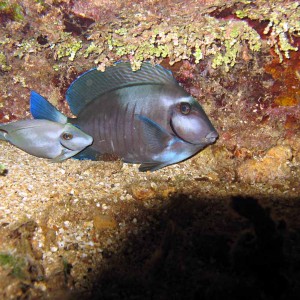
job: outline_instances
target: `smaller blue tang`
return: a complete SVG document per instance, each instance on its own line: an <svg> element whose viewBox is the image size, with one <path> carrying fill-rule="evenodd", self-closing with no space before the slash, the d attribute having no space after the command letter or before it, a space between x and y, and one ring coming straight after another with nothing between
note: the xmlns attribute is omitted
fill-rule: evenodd
<svg viewBox="0 0 300 300"><path fill-rule="evenodd" d="M56 122L73 124L84 132L93 137L93 143L74 158L96 160L100 157L107 154L121 158L124 162L140 164L139 171L153 171L184 160L192 156L208 145L214 143L219 135L198 102L181 87L175 79L170 71L159 65L153 66L145 61L137 72L132 70L129 62L122 62L107 68L104 73L94 69L88 71L79 77L72 83L67 92L66 97L71 110L77 118L68 118L61 113L45 99L37 93L32 90L30 102L32 116L37 119L47 119Z"/></svg>
<svg viewBox="0 0 300 300"><path fill-rule="evenodd" d="M62 161L77 154L88 146L92 144L93 140L92 137L78 129L73 125L68 123L64 124L47 120L22 120L4 124L0 124L0 140L4 140L24 151L34 156L51 159L54 162Z"/></svg>

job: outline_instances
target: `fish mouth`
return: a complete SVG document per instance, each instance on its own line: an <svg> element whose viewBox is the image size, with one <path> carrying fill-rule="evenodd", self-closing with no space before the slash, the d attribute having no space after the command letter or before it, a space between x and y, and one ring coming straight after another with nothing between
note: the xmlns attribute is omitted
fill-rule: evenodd
<svg viewBox="0 0 300 300"><path fill-rule="evenodd" d="M206 134L205 141L210 144L214 143L217 139L219 135L218 134L216 131L214 131L210 132L207 136Z"/></svg>

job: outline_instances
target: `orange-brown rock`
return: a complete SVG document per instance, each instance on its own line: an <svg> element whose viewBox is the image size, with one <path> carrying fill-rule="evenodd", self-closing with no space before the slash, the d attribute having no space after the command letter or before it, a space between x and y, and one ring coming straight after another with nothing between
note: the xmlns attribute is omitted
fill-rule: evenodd
<svg viewBox="0 0 300 300"><path fill-rule="evenodd" d="M237 171L238 176L241 181L251 183L275 181L279 179L286 178L290 175L290 168L288 163L292 158L292 149L288 146L275 146L267 151L266 155L260 160L254 159L249 160L240 165Z"/></svg>
<svg viewBox="0 0 300 300"><path fill-rule="evenodd" d="M117 227L117 223L115 219L111 216L107 215L96 215L93 220L94 227L96 230L100 230L113 229Z"/></svg>

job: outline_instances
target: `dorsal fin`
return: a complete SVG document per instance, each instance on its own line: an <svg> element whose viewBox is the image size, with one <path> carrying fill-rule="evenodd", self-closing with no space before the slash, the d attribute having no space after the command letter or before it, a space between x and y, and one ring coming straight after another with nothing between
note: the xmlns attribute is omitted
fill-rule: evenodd
<svg viewBox="0 0 300 300"><path fill-rule="evenodd" d="M175 85L177 83L171 72L159 65L153 66L147 62L143 63L140 70L132 71L131 66L129 62L120 62L114 66L106 68L105 72L98 71L97 69L91 69L76 79L71 85L67 91L66 97L73 115L76 115L90 102L96 98L106 93L119 89L130 86L149 84L170 84Z"/></svg>

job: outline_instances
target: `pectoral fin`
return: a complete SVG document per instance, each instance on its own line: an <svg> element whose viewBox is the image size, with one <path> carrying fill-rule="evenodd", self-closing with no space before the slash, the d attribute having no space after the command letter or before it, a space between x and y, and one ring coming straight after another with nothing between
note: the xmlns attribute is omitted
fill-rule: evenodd
<svg viewBox="0 0 300 300"><path fill-rule="evenodd" d="M173 138L174 137L158 124L145 116L136 114L136 118L138 118L141 122L141 124L143 128L143 133L146 141L149 148L152 152L156 152L157 154L163 151L169 144Z"/></svg>

